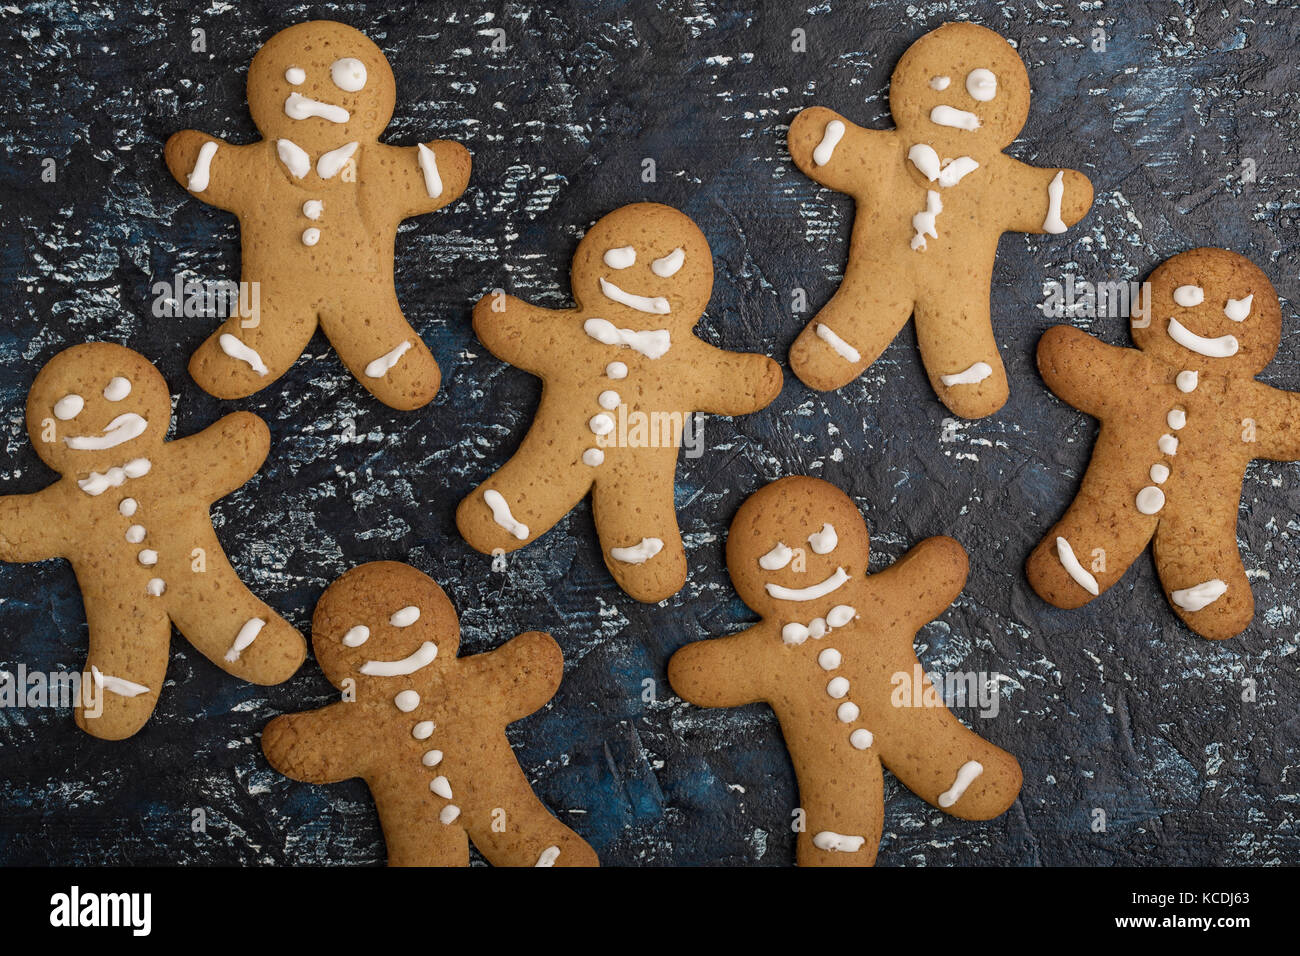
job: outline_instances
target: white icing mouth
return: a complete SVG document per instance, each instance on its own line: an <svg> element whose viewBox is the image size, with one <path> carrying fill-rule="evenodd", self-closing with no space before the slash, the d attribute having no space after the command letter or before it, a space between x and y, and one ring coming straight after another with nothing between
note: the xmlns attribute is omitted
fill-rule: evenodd
<svg viewBox="0 0 1300 956"><path fill-rule="evenodd" d="M287 116L295 120L304 120L315 117L324 119L337 124L347 123L350 118L349 112L344 108L305 97L296 92L290 94L284 103L284 110Z"/></svg>
<svg viewBox="0 0 1300 956"><path fill-rule="evenodd" d="M75 450L105 450L132 440L142 434L148 426L147 420L135 413L125 413L112 420L103 430L100 436L71 436L64 439L68 447Z"/></svg>
<svg viewBox="0 0 1300 956"><path fill-rule="evenodd" d="M930 115L931 122L937 125L971 131L978 129L981 125L977 116L973 113L944 105L940 105L933 108Z"/></svg>
<svg viewBox="0 0 1300 956"><path fill-rule="evenodd" d="M1169 317L1167 333L1175 342L1191 351L1208 357L1225 358L1235 355L1239 348L1239 343L1235 336L1228 334L1215 338L1209 338L1198 335L1185 327L1175 318Z"/></svg>
<svg viewBox="0 0 1300 956"><path fill-rule="evenodd" d="M611 300L640 311L652 314L668 314L671 310L668 300L663 297L648 297L626 292L616 285L601 276L599 280L602 293Z"/></svg>
<svg viewBox="0 0 1300 956"><path fill-rule="evenodd" d="M405 658L394 661L382 661L370 660L361 666L360 671L364 675L385 677L409 675L433 662L437 655L437 646L432 642L426 641L414 652Z"/></svg>
<svg viewBox="0 0 1300 956"><path fill-rule="evenodd" d="M806 601L818 599L832 593L848 581L849 577L842 567L838 567L832 575L817 584L801 589L792 589L771 583L765 583L765 588L770 596L781 600L798 601Z"/></svg>
<svg viewBox="0 0 1300 956"><path fill-rule="evenodd" d="M621 346L630 348L652 359L657 359L666 354L671 345L670 331L666 329L646 330L620 329L606 319L593 318L585 321L583 328L587 335L606 345Z"/></svg>

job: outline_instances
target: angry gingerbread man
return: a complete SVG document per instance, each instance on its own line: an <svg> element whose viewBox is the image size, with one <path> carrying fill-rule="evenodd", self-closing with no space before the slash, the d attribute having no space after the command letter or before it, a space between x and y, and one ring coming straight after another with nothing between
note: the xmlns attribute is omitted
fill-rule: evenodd
<svg viewBox="0 0 1300 956"><path fill-rule="evenodd" d="M345 692L345 699L315 711L277 717L263 733L263 748L272 767L293 779L322 785L361 776L373 794L392 866L468 866L468 840L493 864L513 866L597 866L596 853L575 833L557 820L536 797L516 760L505 732L506 726L540 709L558 689L564 667L561 651L551 636L536 631L520 635L492 652L458 659L459 625L455 610L436 582L407 564L377 561L351 569L326 589L313 616L313 649L329 682Z"/></svg>
<svg viewBox="0 0 1300 956"><path fill-rule="evenodd" d="M678 592L686 578L686 559L674 507L674 479L679 446L695 411L735 416L759 410L775 399L783 382L779 366L766 356L720 350L691 334L711 298L713 261L705 236L687 216L665 205L642 203L623 207L600 219L580 242L571 269L576 308L558 311L539 308L499 292L483 297L473 312L477 337L498 357L543 379L543 392L534 423L512 459L459 504L456 524L470 545L485 553L504 553L523 547L550 529L590 491L597 533L606 565L621 588L637 600L654 604Z"/></svg>
<svg viewBox="0 0 1300 956"><path fill-rule="evenodd" d="M727 544L727 565L740 598L763 617L758 625L733 636L696 642L675 653L667 671L673 690L685 700L704 707L736 707L764 701L774 709L796 771L803 826L797 837L800 866L861 866L874 864L883 822L882 765L927 803L962 819L985 820L1000 815L1016 800L1022 776L1015 758L974 734L955 718L925 679L919 699L929 706L896 705L898 678L922 672L912 646L917 630L939 616L961 592L967 573L967 557L958 542L941 536L924 541L883 572L867 576L869 541L867 527L854 503L834 486L815 478L788 477L767 485L744 502L732 523Z"/></svg>
<svg viewBox="0 0 1300 956"><path fill-rule="evenodd" d="M857 209L845 276L837 292L796 339L789 356L794 373L810 387L825 391L846 385L872 364L913 314L922 360L935 393L953 413L970 419L992 414L1005 403L1009 388L990 319L990 288L998 241L1003 232L1058 233L1080 220L1091 206L1094 191L1088 179L1077 171L1029 166L1002 153L1024 127L1031 99L1028 75L1016 51L998 34L971 23L952 23L926 34L905 52L891 78L890 104L895 130L868 130L821 106L803 110L793 121L787 138L797 167L818 183L854 197Z"/></svg>
<svg viewBox="0 0 1300 956"><path fill-rule="evenodd" d="M63 477L37 494L0 496L0 560L25 563L63 556L72 564L83 598L89 630L89 654L83 677L95 690L96 705L76 709L77 724L96 737L121 740L140 729L154 710L165 679L172 623L206 657L227 673L260 685L287 681L305 658L305 642L298 632L245 587L225 557L208 515L210 504L239 488L259 470L269 450L269 429L256 415L240 411L187 438L165 442L171 416L170 393L161 375L142 355L118 345L91 342L58 353L38 374L27 399L26 427L40 458Z"/></svg>
<svg viewBox="0 0 1300 956"><path fill-rule="evenodd" d="M1130 324L1137 350L1107 345L1080 330L1059 325L1045 333L1038 347L1038 365L1046 383L1060 398L1102 422L1092 458L1074 503L1033 552L1026 567L1030 583L1047 602L1062 608L1080 607L1115 585L1150 542L1158 575L1176 614L1195 632L1213 640L1236 636L1254 619L1254 601L1237 542L1236 529L1245 470L1252 459L1300 460L1300 395L1254 381L1276 354L1281 335L1281 311L1276 294L1266 275L1245 257L1220 249L1200 248L1175 256L1155 270L1146 284L1145 306Z"/></svg>
<svg viewBox="0 0 1300 956"><path fill-rule="evenodd" d="M401 219L434 211L457 199L467 186L471 163L468 152L456 142L437 141L410 147L393 147L377 140L391 118L395 101L395 80L383 52L363 34L340 23L316 20L277 32L254 56L247 81L248 105L263 140L236 146L195 130L172 135L164 156L173 176L198 199L238 216L242 232L242 282L258 284L255 315L233 315L192 356L190 374L207 392L224 399L244 397L270 384L298 360L318 324L350 372L381 402L398 409L416 409L432 400L441 376L433 356L403 316L394 287L394 242Z"/></svg>

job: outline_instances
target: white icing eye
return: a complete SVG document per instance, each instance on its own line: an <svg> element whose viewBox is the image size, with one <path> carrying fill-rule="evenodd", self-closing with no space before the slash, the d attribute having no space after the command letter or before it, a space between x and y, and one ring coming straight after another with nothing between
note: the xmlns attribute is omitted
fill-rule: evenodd
<svg viewBox="0 0 1300 956"><path fill-rule="evenodd" d="M365 86L367 79L367 72L365 66L360 60L353 58L343 58L334 62L331 67L331 78L335 86L346 92L358 92Z"/></svg>
<svg viewBox="0 0 1300 956"><path fill-rule="evenodd" d="M678 247L666 256L653 261L651 267L653 274L665 278L675 275L681 268L684 263L684 250Z"/></svg>
<svg viewBox="0 0 1300 956"><path fill-rule="evenodd" d="M1235 322L1242 322L1250 315L1253 299L1253 293L1242 299L1228 299L1223 311L1226 317Z"/></svg>
<svg viewBox="0 0 1300 956"><path fill-rule="evenodd" d="M1176 288L1173 293L1173 298L1176 304L1182 307L1188 308L1200 305L1204 299L1204 293L1201 287L1194 285L1184 285Z"/></svg>
<svg viewBox="0 0 1300 956"><path fill-rule="evenodd" d="M285 75L286 81L292 85L301 85L306 80L306 75L304 70L298 67L291 67L286 70Z"/></svg>
<svg viewBox="0 0 1300 956"><path fill-rule="evenodd" d="M131 393L132 387L131 383L127 378L120 376L116 376L110 380L103 393L104 398L112 402L122 401Z"/></svg>
<svg viewBox="0 0 1300 956"><path fill-rule="evenodd" d="M966 80L967 93L974 99L980 102L988 102L995 98L997 91L997 78L990 70L983 68L977 68L969 73Z"/></svg>
<svg viewBox="0 0 1300 956"><path fill-rule="evenodd" d="M817 554L822 555L832 552L838 546L838 537L833 525L826 523L821 530L809 536L808 541L813 551Z"/></svg>
<svg viewBox="0 0 1300 956"><path fill-rule="evenodd" d="M930 88L936 91L942 91L947 89L951 81L949 76L934 76L929 82Z"/></svg>
<svg viewBox="0 0 1300 956"><path fill-rule="evenodd" d="M403 628L413 624L420 618L420 609L415 606L406 606L395 612L390 618L390 624L395 627Z"/></svg>
<svg viewBox="0 0 1300 956"><path fill-rule="evenodd" d="M357 625L348 630L342 638L343 645L350 648L360 646L368 640L370 636L370 631L368 627L364 625Z"/></svg>
<svg viewBox="0 0 1300 956"><path fill-rule="evenodd" d="M604 253L603 260L605 264L611 268L620 270L632 266L636 260L636 251L631 245L617 248L611 248Z"/></svg>
<svg viewBox="0 0 1300 956"><path fill-rule="evenodd" d="M78 394L69 394L57 401L54 406L54 415L61 420L68 420L76 417L84 407L84 400Z"/></svg>
<svg viewBox="0 0 1300 956"><path fill-rule="evenodd" d="M771 551L759 558L758 563L762 569L772 571L782 569L789 564L793 556L793 551L779 541Z"/></svg>

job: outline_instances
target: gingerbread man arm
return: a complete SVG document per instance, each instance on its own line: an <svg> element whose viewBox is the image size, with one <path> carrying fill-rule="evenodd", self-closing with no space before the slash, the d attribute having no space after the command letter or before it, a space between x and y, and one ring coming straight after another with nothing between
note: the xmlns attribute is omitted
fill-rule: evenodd
<svg viewBox="0 0 1300 956"><path fill-rule="evenodd" d="M65 544L59 531L63 526L65 519L55 513L48 500L46 491L29 494L0 496L0 561L19 563L39 561L62 556Z"/></svg>
<svg viewBox="0 0 1300 956"><path fill-rule="evenodd" d="M854 194L860 191L859 180L864 170L874 165L873 148L892 134L887 132L867 130L851 122L832 110L822 107L810 107L800 112L791 124L787 139L792 158L799 169L815 181L837 191Z"/></svg>
<svg viewBox="0 0 1300 956"><path fill-rule="evenodd" d="M189 486L211 502L231 493L243 485L257 473L266 459L270 445L270 432L264 421L253 413L242 411L229 414L202 431L171 443L169 447L179 452L192 467ZM219 462L225 467L237 463L239 468L225 474L213 466Z"/></svg>
<svg viewBox="0 0 1300 956"><path fill-rule="evenodd" d="M559 325L570 312L540 308L500 291L494 291L480 299L473 311L473 327L478 338L497 358L540 377L549 369L549 356L553 350L547 347L549 338L555 338L560 331ZM569 350L560 349L565 355Z"/></svg>
<svg viewBox="0 0 1300 956"><path fill-rule="evenodd" d="M272 767L284 775L299 781L317 784L333 783L363 775L364 767L360 754L370 750L371 738L360 728L351 728L350 713L339 709L357 706L351 703L339 702L316 710L277 717L267 725L262 734L263 751Z"/></svg>
<svg viewBox="0 0 1300 956"><path fill-rule="evenodd" d="M918 628L940 616L959 595L965 583L969 567L967 555L961 545L950 537L936 536L922 541L905 554L889 568L867 578L867 593L880 604L880 609L872 616L900 622L899 632L910 645Z"/></svg>
<svg viewBox="0 0 1300 956"><path fill-rule="evenodd" d="M678 650L669 661L668 678L673 691L682 699L701 707L737 707L768 699L755 653L762 641L780 641L772 625L763 623L731 636L694 642Z"/></svg>
<svg viewBox="0 0 1300 956"><path fill-rule="evenodd" d="M1250 423L1244 419L1254 419L1253 435L1256 445L1251 449L1253 457L1282 461L1300 460L1300 393L1282 390L1253 381L1248 402L1242 413L1241 432L1248 434Z"/></svg>
<svg viewBox="0 0 1300 956"><path fill-rule="evenodd" d="M210 135L193 130L185 130L173 134L166 142L164 156L167 167L178 183L195 197L210 205L237 214L256 196L250 188L250 182L259 164L266 144L233 145ZM215 152L208 148L209 144L215 145Z"/></svg>
<svg viewBox="0 0 1300 956"><path fill-rule="evenodd" d="M437 140L414 147L397 147L380 144L383 162L380 168L382 175L378 180L371 178L372 170L367 163L364 180L369 190L378 184L383 195L390 196L401 218L433 212L457 200L467 188L472 162L469 151L458 142Z"/></svg>
<svg viewBox="0 0 1300 956"><path fill-rule="evenodd" d="M1037 349L1037 362L1041 376L1053 393L1072 406L1098 419L1105 417L1117 388L1101 386L1106 381L1125 382L1144 379L1147 370L1141 353L1134 350L1109 345L1072 326L1055 326L1044 332Z"/></svg>
<svg viewBox="0 0 1300 956"><path fill-rule="evenodd" d="M732 416L755 412L769 405L781 391L783 376L779 365L769 357L760 354L733 352L720 349L697 339L691 351L700 357L695 367L705 371L693 385L694 393L690 409L716 414ZM697 361L694 354L691 361Z"/></svg>
<svg viewBox="0 0 1300 956"><path fill-rule="evenodd" d="M505 711L507 723L520 719L538 710L548 702L559 687L563 671L563 654L558 644L549 634L542 632L525 632L490 652L461 659L459 663L467 681L473 682L471 693L486 695L498 701Z"/></svg>
<svg viewBox="0 0 1300 956"><path fill-rule="evenodd" d="M1000 201L1004 216L1003 231L1039 234L1058 233L1078 223L1089 211L1095 195L1089 178L1078 171L1056 167L1041 168L1029 165L1003 154L995 166L1001 182L1005 184Z"/></svg>

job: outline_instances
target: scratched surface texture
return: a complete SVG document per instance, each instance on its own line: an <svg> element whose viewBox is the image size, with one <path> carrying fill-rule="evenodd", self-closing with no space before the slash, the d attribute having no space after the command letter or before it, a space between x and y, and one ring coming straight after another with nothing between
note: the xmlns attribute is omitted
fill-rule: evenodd
<svg viewBox="0 0 1300 956"><path fill-rule="evenodd" d="M1002 673L998 716L960 715L1023 763L1025 788L1009 813L987 824L948 819L889 779L881 865L1274 864L1300 861L1300 655L1300 465L1257 463L1248 474L1238 527L1259 610L1244 636L1215 645L1180 627L1158 589L1149 555L1106 597L1074 613L1049 608L1026 585L1022 561L1073 496L1097 426L1049 394L1033 366L1046 280L1143 278L1159 261L1197 244L1221 245L1249 255L1272 276L1282 298L1286 336L1266 381L1300 390L1298 114L1300 14L1284 3L1099 2L731 4L709 0L588 4L579 10L535 4L307 5L136 3L113 6L86 1L8 4L0 12L7 94L0 116L0 394L4 446L0 491L31 492L50 482L21 425L24 396L38 368L62 347L91 338L123 342L157 361L177 397L176 434L188 434L241 407L269 421L274 448L262 473L213 509L219 535L249 585L305 631L321 590L347 567L372 559L405 559L436 577L460 609L466 653L485 651L527 628L552 631L566 653L565 683L547 708L511 727L518 758L542 798L611 864L791 864L794 775L768 708L700 711L673 697L664 678L669 655L687 642L738 631L756 618L732 592L722 558L726 527L742 499L766 482L792 472L824 477L847 490L868 514L877 571L928 534L951 533L972 553L970 584L951 610L919 634L916 647L929 670ZM791 376L773 407L741 420L707 419L705 455L681 462L676 495L690 556L689 584L663 606L641 606L615 589L600 560L587 503L499 571L457 538L454 505L511 453L534 415L539 383L485 353L470 332L469 305L497 284L542 306L568 305L567 265L584 227L609 210L644 198L680 206L711 241L718 278L699 334L718 345L784 357L809 314L791 314L792 290L803 287L814 310L832 294L844 267L852 204L799 175L786 154L785 127L800 107L824 103L869 126L888 126L887 77L912 40L949 19L973 19L1016 42L1035 89L1030 122L1009 152L1028 162L1085 169L1098 190L1091 216L1063 237L1005 237L995 273L994 320L1012 384L1012 401L995 417L950 428L921 371L910 326L864 377L835 394L814 394ZM324 15L365 29L394 64L399 100L386 140L459 139L475 156L467 194L446 211L406 222L398 236L398 289L405 311L443 365L444 391L422 412L396 413L366 396L318 335L291 373L252 399L222 404L192 385L185 364L215 320L153 316L154 282L238 278L238 234L234 218L191 199L166 176L160 152L168 133L190 126L243 143L255 137L242 88L251 55L277 28ZM266 766L257 735L273 715L325 704L334 694L311 659L288 684L264 690L228 678L178 639L156 716L134 739L110 745L78 732L67 709L0 710L0 861L11 863L376 864L384 855L375 812L360 781L319 788L286 781ZM0 566L0 667L79 669L87 644L82 602L66 562ZM1076 324L1115 344L1129 344L1125 319L1075 317ZM806 30L807 52L791 51L794 29ZM642 182L643 159L656 161L656 182ZM57 181L42 182L42 160L53 159ZM492 51L494 28L505 30L506 52Z"/></svg>

